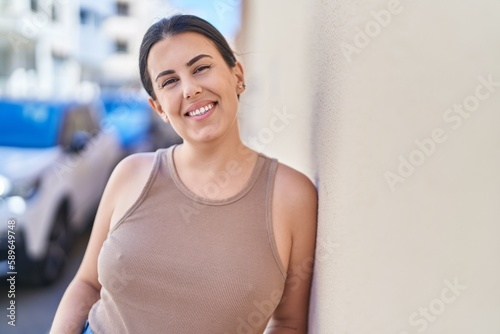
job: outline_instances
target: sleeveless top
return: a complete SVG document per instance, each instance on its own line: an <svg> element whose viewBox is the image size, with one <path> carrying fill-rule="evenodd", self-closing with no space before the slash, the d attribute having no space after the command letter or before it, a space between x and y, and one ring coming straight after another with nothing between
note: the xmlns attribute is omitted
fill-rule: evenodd
<svg viewBox="0 0 500 334"><path fill-rule="evenodd" d="M96 334L166 334L203 334L263 333L270 318L280 301L285 286L286 272L278 254L273 231L271 212L272 198L277 161L260 153L250 178L245 187L235 195L223 200L213 200L199 196L188 189L179 178L173 160L173 147L156 151L151 173L139 197L118 222L110 230L98 258L98 277L101 285L100 298L92 307L89 314L89 325ZM228 165L227 172L215 177L213 183L208 183L204 188L206 192L215 191L232 177L237 177L238 167L235 161L233 165Z"/></svg>

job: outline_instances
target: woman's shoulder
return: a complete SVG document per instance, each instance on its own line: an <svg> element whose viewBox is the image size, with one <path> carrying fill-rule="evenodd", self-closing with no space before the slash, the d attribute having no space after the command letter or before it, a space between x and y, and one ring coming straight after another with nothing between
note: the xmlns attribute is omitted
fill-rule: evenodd
<svg viewBox="0 0 500 334"><path fill-rule="evenodd" d="M306 175L291 167L283 163L279 162L277 167L275 184L275 190L280 191L289 192L302 195L299 197L308 196L316 196L317 191L313 183Z"/></svg>
<svg viewBox="0 0 500 334"><path fill-rule="evenodd" d="M152 167L156 154L156 152L143 152L139 153L135 153L127 156L120 161L117 165L115 169L120 173L124 173L126 174L134 171L134 170Z"/></svg>
<svg viewBox="0 0 500 334"><path fill-rule="evenodd" d="M109 195L112 200L114 210L110 226L111 229L139 197L150 176L153 169L155 158L155 152L149 152L145 153L137 153L129 155L119 162L115 168L109 182Z"/></svg>
<svg viewBox="0 0 500 334"><path fill-rule="evenodd" d="M273 221L276 231L282 231L281 234L290 236L291 240L295 240L297 245L302 244L298 240L310 235L315 235L317 220L317 213L318 197L316 187L306 175L293 168L282 163L279 163L276 173L274 185L273 198Z"/></svg>
<svg viewBox="0 0 500 334"><path fill-rule="evenodd" d="M140 188L147 180L153 167L155 156L155 152L142 152L140 153L136 153L129 155L121 160L115 167L108 182L108 186L116 199L119 199L124 192L129 192L138 187Z"/></svg>
<svg viewBox="0 0 500 334"><path fill-rule="evenodd" d="M143 185L149 177L154 166L155 159L157 152L142 152L140 153L135 153L128 156L121 160L117 165L113 173L115 178L117 179L117 183L122 187L130 188L138 187L142 188Z"/></svg>
<svg viewBox="0 0 500 334"><path fill-rule="evenodd" d="M273 199L279 206L281 210L285 211L292 216L305 210L315 210L317 203L317 191L315 186L311 180L306 175L287 165L282 163L278 163L275 179L274 188L274 194Z"/></svg>

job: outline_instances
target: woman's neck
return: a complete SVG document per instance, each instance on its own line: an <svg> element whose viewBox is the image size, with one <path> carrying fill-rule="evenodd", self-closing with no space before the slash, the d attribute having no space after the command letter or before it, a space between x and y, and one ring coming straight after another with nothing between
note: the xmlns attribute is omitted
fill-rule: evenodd
<svg viewBox="0 0 500 334"><path fill-rule="evenodd" d="M236 122L226 134L212 141L203 143L193 142L186 142L175 149L174 156L174 160L178 167L199 175L215 174L226 171L230 165L236 165L244 170L254 167L257 157L256 152L244 145L240 137L239 128Z"/></svg>
<svg viewBox="0 0 500 334"><path fill-rule="evenodd" d="M174 153L174 161L178 175L186 187L203 198L220 199L228 198L237 193L242 189L248 181L257 162L258 154L243 144L240 138L238 138L230 141L228 137L218 145L203 143L202 145L189 143L185 143L175 148ZM207 184L217 184L218 186L215 192L207 192Z"/></svg>

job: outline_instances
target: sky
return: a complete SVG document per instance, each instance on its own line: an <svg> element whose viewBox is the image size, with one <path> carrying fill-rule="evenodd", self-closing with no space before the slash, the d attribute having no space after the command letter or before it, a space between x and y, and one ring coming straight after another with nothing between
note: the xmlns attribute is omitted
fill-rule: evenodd
<svg viewBox="0 0 500 334"><path fill-rule="evenodd" d="M181 8L185 9L187 13L199 16L205 19L215 26L227 39L234 39L240 27L240 0L170 0L169 2L175 7Z"/></svg>

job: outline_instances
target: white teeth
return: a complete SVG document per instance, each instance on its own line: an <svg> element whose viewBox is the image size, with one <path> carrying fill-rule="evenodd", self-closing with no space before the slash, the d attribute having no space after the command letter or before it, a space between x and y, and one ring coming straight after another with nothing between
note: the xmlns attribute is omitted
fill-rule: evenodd
<svg viewBox="0 0 500 334"><path fill-rule="evenodd" d="M188 115L191 116L197 116L205 114L207 111L213 108L213 104L209 104L209 105L200 108L194 111L189 112Z"/></svg>

